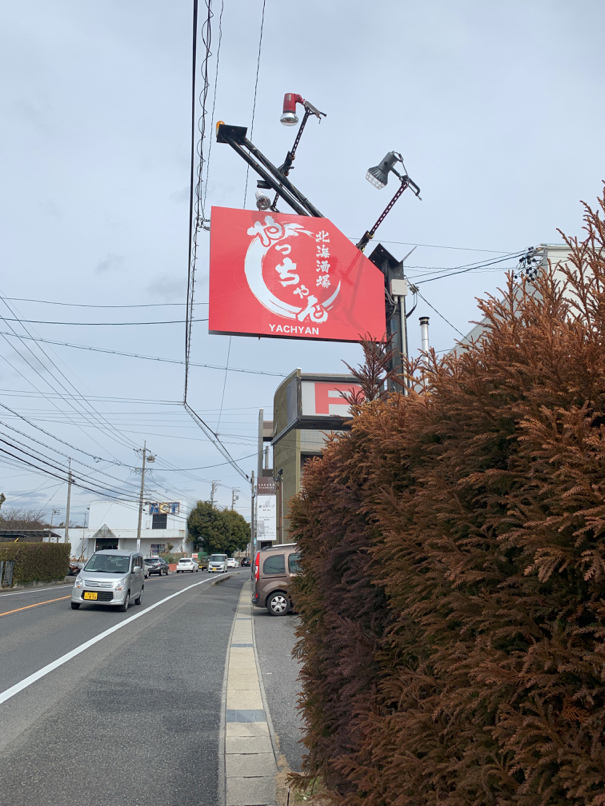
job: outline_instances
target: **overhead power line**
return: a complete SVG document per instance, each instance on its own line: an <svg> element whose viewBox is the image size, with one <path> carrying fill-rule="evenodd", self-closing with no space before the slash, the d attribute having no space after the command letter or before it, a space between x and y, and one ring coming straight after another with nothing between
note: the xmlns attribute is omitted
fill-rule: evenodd
<svg viewBox="0 0 605 806"><path fill-rule="evenodd" d="M262 10L257 61L255 81L250 132L250 140L252 140L254 129L255 116L260 65L262 49L264 26L266 0L263 0ZM247 165L246 170L245 188L244 191L243 207L246 207L247 194L249 175L249 165Z"/></svg>
<svg viewBox="0 0 605 806"><path fill-rule="evenodd" d="M417 295L444 321L459 334L463 337L466 335L463 333L454 325L441 313L418 291L417 290Z"/></svg>
<svg viewBox="0 0 605 806"><path fill-rule="evenodd" d="M3 298L10 301L16 301L68 307L93 308L110 309L164 307L185 307L186 303L148 303L126 304L105 304L75 303L52 300L43 300L30 298L8 297ZM195 305L207 305L210 303L204 302L196 302Z"/></svg>
<svg viewBox="0 0 605 806"><path fill-rule="evenodd" d="M526 254L528 250L522 250L518 252L505 255L497 259L455 267L437 276L427 278L423 280L414 280L414 284L418 285L460 274L482 269L496 265L508 260L519 258Z"/></svg>
<svg viewBox="0 0 605 806"><path fill-rule="evenodd" d="M31 340L56 346L62 346L71 348L145 360L182 365L186 364L184 360L172 359L151 356L109 349L76 344L53 340L5 332L0 331L0 336ZM264 370L256 370L244 368L228 367L226 371L260 375L266 375L276 377L287 377L284 373L273 372ZM225 367L221 365L214 365L195 362L190 362L190 366L225 371Z"/></svg>
<svg viewBox="0 0 605 806"><path fill-rule="evenodd" d="M32 320L19 318L1 317L4 322L17 322L20 324L40 324L70 326L101 326L110 327L133 326L144 326L174 324L183 324L188 320L171 320L159 321L137 322L71 322L47 320ZM207 322L209 318L193 319L190 322Z"/></svg>
<svg viewBox="0 0 605 806"><path fill-rule="evenodd" d="M217 434L191 406L188 401L189 375L191 351L197 256L198 232L206 227L205 204L206 196L203 192L202 183L204 168L204 141L206 134L207 101L209 87L208 68L211 55L212 28L211 23L213 15L211 8L211 0L206 0L207 15L202 27L201 35L205 49L200 68L203 85L199 96L200 113L197 125L199 137L196 149L196 89L198 0L194 0L193 18L191 151L190 178L189 242L187 277L187 300L185 330L185 363L183 401L184 408L206 436L239 474L248 479L247 475L239 466ZM198 177L194 193L194 176ZM197 173L194 167L197 153ZM263 22L265 1L263 0Z"/></svg>
<svg viewBox="0 0 605 806"><path fill-rule="evenodd" d="M34 345L43 357L42 360L25 342L23 335L15 329L11 323L7 322L10 331L20 340L27 353L45 370L44 375L36 365L31 363L26 354L15 351L26 363L45 385L51 388L55 392L59 392L50 379L63 391L59 393L64 404L75 412L83 412L90 420L91 426L95 421L99 431L124 446L129 447L134 444L130 439L119 434L118 430L104 419L102 414L81 394L75 385L46 350L38 344ZM12 315L16 317L17 313L4 297L0 295L2 302ZM19 370L15 370L38 391L34 383ZM22 328L27 336L34 337L25 325L21 323ZM101 443L92 435L86 435L101 448ZM61 411L59 406L53 402L54 407ZM10 344L9 340L4 336L5 341ZM76 426L84 433L80 426ZM8 361L4 355L4 360Z"/></svg>

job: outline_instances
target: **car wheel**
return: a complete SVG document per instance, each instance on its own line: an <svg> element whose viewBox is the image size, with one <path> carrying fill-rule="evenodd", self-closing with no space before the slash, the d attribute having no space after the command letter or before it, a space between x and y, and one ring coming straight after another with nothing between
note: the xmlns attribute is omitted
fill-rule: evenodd
<svg viewBox="0 0 605 806"><path fill-rule="evenodd" d="M75 602L71 602L71 609L73 610L77 610L80 608L80 604Z"/></svg>
<svg viewBox="0 0 605 806"><path fill-rule="evenodd" d="M130 600L130 592L128 589L124 602L120 607L121 612L127 612L129 606Z"/></svg>
<svg viewBox="0 0 605 806"><path fill-rule="evenodd" d="M134 604L138 606L142 604L143 591L144 589L142 588L140 592L138 597L135 599Z"/></svg>
<svg viewBox="0 0 605 806"><path fill-rule="evenodd" d="M287 614L289 607L289 602L287 596L281 592L276 592L271 594L266 603L267 609L270 615L275 616L283 616Z"/></svg>

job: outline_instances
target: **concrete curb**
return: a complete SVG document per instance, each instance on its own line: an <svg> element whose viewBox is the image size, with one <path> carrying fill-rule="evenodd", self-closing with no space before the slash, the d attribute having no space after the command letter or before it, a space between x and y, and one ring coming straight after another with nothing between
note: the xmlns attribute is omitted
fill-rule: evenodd
<svg viewBox="0 0 605 806"><path fill-rule="evenodd" d="M272 728L261 678L259 672L255 647L251 598L252 582L247 579L242 588L233 623L228 654L228 665L224 716L225 806L274 806L276 802L276 792L275 777L278 771Z"/></svg>

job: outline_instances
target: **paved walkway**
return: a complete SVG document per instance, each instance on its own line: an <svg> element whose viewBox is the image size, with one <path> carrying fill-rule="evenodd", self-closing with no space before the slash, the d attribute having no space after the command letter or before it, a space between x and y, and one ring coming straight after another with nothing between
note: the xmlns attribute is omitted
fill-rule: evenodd
<svg viewBox="0 0 605 806"><path fill-rule="evenodd" d="M252 583L250 579L243 586L236 612L229 651L226 686L225 729L224 733L225 785L225 806L273 806L276 801L275 777L278 771L276 754L265 696L258 670L254 640L251 599Z"/></svg>

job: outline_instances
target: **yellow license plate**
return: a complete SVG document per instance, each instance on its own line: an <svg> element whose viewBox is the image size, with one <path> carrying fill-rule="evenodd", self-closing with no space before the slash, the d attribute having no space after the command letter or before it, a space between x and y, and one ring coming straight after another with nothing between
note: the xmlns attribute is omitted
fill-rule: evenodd
<svg viewBox="0 0 605 806"><path fill-rule="evenodd" d="M84 592L83 597L86 600L97 600L97 592Z"/></svg>

